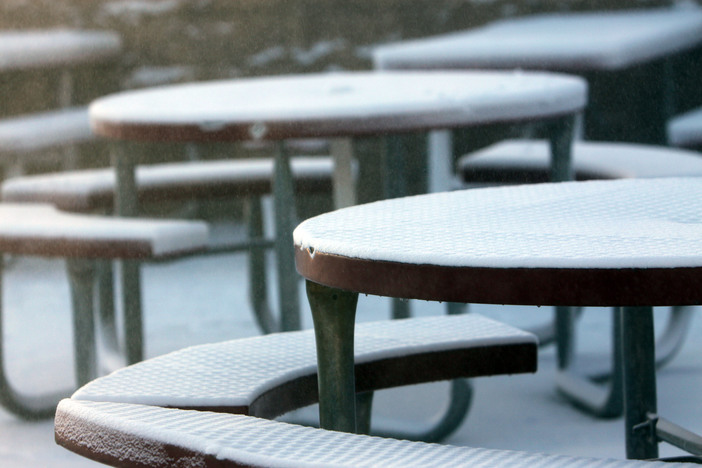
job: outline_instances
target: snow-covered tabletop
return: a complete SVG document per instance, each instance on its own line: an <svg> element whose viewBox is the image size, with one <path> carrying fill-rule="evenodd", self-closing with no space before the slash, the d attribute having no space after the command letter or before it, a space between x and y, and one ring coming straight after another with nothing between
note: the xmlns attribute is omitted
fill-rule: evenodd
<svg viewBox="0 0 702 468"><path fill-rule="evenodd" d="M581 78L543 73L450 71L446 72L347 72L263 77L183 84L119 93L92 102L89 111L92 129L99 135L124 140L193 142L203 141L273 141L298 138L327 138L400 133L503 122L567 119L584 109L587 98L587 86ZM281 151L276 154L274 193L274 207L276 215L276 244L280 306L286 330L299 327L296 309L298 291L289 241L293 229L294 197L287 152ZM352 194L353 175L349 152L342 151L335 154L334 194ZM117 171L120 196L137 192L132 179L124 175L133 171L134 162L126 152L114 160L123 167ZM566 169L569 162L569 152L562 151L554 158ZM122 208L122 214L134 215L133 207Z"/></svg>
<svg viewBox="0 0 702 468"><path fill-rule="evenodd" d="M586 84L580 78L544 73L452 71L448 72L348 72L281 76L184 84L121 93L94 101L90 107L90 118L95 131L104 136L123 139L150 140L271 140L294 138L347 136L412 131L547 118L577 113L586 105Z"/></svg>
<svg viewBox="0 0 702 468"><path fill-rule="evenodd" d="M650 61L694 47L702 42L702 9L694 6L681 6L676 8L647 9L606 12L564 13L543 14L503 20L475 29L377 47L372 53L376 67L384 69L405 68L536 68L566 71L601 70L615 70Z"/></svg>
<svg viewBox="0 0 702 468"><path fill-rule="evenodd" d="M105 31L73 30L65 29L53 29L51 30L20 30L0 31L0 71L18 70L50 66L74 65L111 58L117 55L121 49L121 39L116 33Z"/></svg>
<svg viewBox="0 0 702 468"><path fill-rule="evenodd" d="M620 355L625 393L627 456L638 458L656 458L657 439L635 431L634 426L647 422L648 415L656 413L653 305L702 305L702 178L628 179L507 186L440 193L388 200L337 210L303 221L294 232L297 271L308 280L307 288L320 342L325 345L324 359L320 359L319 380L332 387L338 366L349 360L347 352L333 352L343 333L334 333L333 326L353 318L354 307L347 305L360 293L402 298L452 302L568 306L621 306ZM320 415L337 410L331 405L326 409L321 403L349 398L339 389L320 401Z"/></svg>
<svg viewBox="0 0 702 468"><path fill-rule="evenodd" d="M466 190L390 200L347 208L305 220L294 232L298 270L307 278L334 287L373 294L434 300L547 305L670 305L702 302L702 178L661 178L530 185Z"/></svg>

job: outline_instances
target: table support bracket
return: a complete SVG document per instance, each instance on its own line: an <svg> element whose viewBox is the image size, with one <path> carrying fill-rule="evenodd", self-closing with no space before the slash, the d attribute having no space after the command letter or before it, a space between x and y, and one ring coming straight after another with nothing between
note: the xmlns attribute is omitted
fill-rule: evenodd
<svg viewBox="0 0 702 468"><path fill-rule="evenodd" d="M575 355L574 322L578 309L574 310L567 316L567 308L557 310L557 323L559 323L558 344L559 371L556 378L556 384L559 391L577 407L589 414L598 417L607 418L620 417L623 412L623 394L622 369L620 353L621 347L619 325L621 319L617 309L612 309L612 319L613 327L612 342L613 354L610 367L603 370L578 373ZM682 346L694 311L693 307L672 307L665 329L656 342L655 349L656 369L661 368L673 359Z"/></svg>
<svg viewBox="0 0 702 468"><path fill-rule="evenodd" d="M51 418L54 416L57 403L62 399L68 397L73 391L73 389L68 389L61 391L34 396L26 395L19 393L11 384L6 373L5 362L5 355L3 329L3 321L4 323L2 300L2 270L3 256L0 254L0 403L6 409L12 413L26 420L37 420Z"/></svg>
<svg viewBox="0 0 702 468"><path fill-rule="evenodd" d="M649 414L647 420L644 424L652 424L655 430L655 435L658 440L666 442L685 451L697 456L702 456L702 436L692 432L670 421L655 414Z"/></svg>

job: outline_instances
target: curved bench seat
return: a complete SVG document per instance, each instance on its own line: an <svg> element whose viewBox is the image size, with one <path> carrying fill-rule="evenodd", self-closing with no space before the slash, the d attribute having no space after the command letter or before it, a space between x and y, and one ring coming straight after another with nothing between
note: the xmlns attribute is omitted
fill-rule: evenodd
<svg viewBox="0 0 702 468"><path fill-rule="evenodd" d="M244 199L248 207L248 238L244 241L210 244L204 253L212 253L249 251L250 296L255 319L263 332L277 331L281 326L268 305L264 247L271 243L264 236L261 197L272 193L274 165L272 158L184 162L138 166L136 176L139 203L145 204L197 200ZM116 177L113 168L104 168L25 176L9 179L2 184L2 200L12 202L50 203L62 210L73 212L111 212L114 204ZM290 161L297 194L332 194L333 159L326 156L298 156ZM108 345L116 342L114 320L112 281L111 271L105 269L101 284L101 321ZM141 336L128 336L125 354L129 363L140 361L143 355ZM141 320L140 312L134 321Z"/></svg>
<svg viewBox="0 0 702 468"><path fill-rule="evenodd" d="M572 161L575 180L635 178L702 176L702 156L696 152L665 147L624 143L578 141L573 144ZM459 159L457 166L461 180L468 184L495 184L547 182L549 179L550 153L547 142L542 140L505 140L478 151L464 155Z"/></svg>
<svg viewBox="0 0 702 468"><path fill-rule="evenodd" d="M76 380L80 386L96 376L96 360L93 291L96 274L95 259L137 259L168 258L202 250L208 245L208 226L203 222L117 218L93 215L65 213L48 204L18 204L0 203L0 268L3 254L11 254L66 258L73 302L73 321ZM11 386L5 372L4 350L2 340L2 305L0 302L0 401L7 409L20 416L31 419L53 416L58 398L57 394L30 396L21 394Z"/></svg>
<svg viewBox="0 0 702 468"><path fill-rule="evenodd" d="M119 370L91 382L78 390L71 398L81 400L105 401L233 412L269 418L315 403L317 399L315 336L312 329L294 332L278 333L192 347L147 360ZM536 339L533 335L476 314L359 323L356 327L357 392L362 392L404 385L463 377L532 372L536 370Z"/></svg>
<svg viewBox="0 0 702 468"><path fill-rule="evenodd" d="M60 402L55 419L55 436L58 443L66 448L86 457L113 466L130 466L267 467L314 466L337 467L366 467L461 466L475 468L501 467L558 468L566 466L586 466L591 468L662 467L671 465L661 462L590 458L532 452L464 447L416 442L331 431L242 415L182 410L130 404L68 400ZM698 466L680 463L676 466Z"/></svg>
<svg viewBox="0 0 702 468"><path fill-rule="evenodd" d="M697 108L672 118L667 124L667 137L670 145L682 147L698 147L702 145L702 108Z"/></svg>

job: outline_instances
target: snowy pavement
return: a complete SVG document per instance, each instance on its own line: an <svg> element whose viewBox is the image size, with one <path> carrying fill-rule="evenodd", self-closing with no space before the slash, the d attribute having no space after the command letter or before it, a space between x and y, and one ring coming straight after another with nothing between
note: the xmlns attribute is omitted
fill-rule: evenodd
<svg viewBox="0 0 702 468"><path fill-rule="evenodd" d="M623 419L598 420L581 413L569 405L556 391L553 384L555 362L553 348L540 350L539 370L536 374L476 379L473 407L464 424L447 442L451 444L550 452L586 456L624 458ZM144 267L144 306L147 358L190 345L258 334L246 298L246 275L243 255L224 255L217 257L198 258ZM67 387L73 380L69 296L62 261L17 257L8 267L4 277L5 339L8 372L13 384L24 392L39 392ZM697 347L702 334L702 320L694 320L681 354L659 373L659 412L668 418L698 432L702 432L702 410L697 397L702 386L702 365ZM55 445L52 421L24 422L0 408L0 467L74 467L98 465ZM446 403L447 384L439 383L381 392L376 400L374 421L383 427L414 429L426 427ZM601 310L586 311L579 325L580 348L585 352L603 352L609 345L609 312ZM550 317L551 309L473 305L471 310L526 328L542 323ZM358 320L381 320L388 316L387 299L361 296ZM412 302L415 315L443 314L443 306L436 303ZM675 449L661 444L661 457L681 454ZM311 326L305 299L301 293L305 326ZM666 313L663 309L656 319L663 320Z"/></svg>

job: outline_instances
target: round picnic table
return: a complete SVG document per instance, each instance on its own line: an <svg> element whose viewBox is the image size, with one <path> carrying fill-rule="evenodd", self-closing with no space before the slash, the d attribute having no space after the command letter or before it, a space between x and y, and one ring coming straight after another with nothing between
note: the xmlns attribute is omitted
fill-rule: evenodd
<svg viewBox="0 0 702 468"><path fill-rule="evenodd" d="M90 107L91 124L96 134L118 140L195 142L212 141L281 141L276 158L276 175L274 181L274 197L280 306L283 329L299 329L298 296L292 254L289 248L294 221L292 183L284 140L313 137L332 139L366 135L386 135L442 128L483 125L492 123L545 121L551 123L554 180L570 179L570 145L573 116L582 110L586 102L586 86L580 78L541 73L495 72L357 72L283 76L194 83L118 93L93 102ZM118 179L117 214L133 215L137 208L134 196L134 161L128 152L123 151L114 158ZM347 197L354 192L352 169L348 152L340 152L336 157L335 193L347 196L337 195L337 205L354 203ZM402 176L394 170L393 177Z"/></svg>
<svg viewBox="0 0 702 468"><path fill-rule="evenodd" d="M642 8L627 10L547 13L505 19L463 31L381 45L373 50L374 65L380 69L509 69L546 70L578 74L587 78L591 88L591 99L586 113L585 136L601 140L617 139L645 143L666 143L666 122L674 114L676 104L689 108L686 102L676 103L674 97L676 78L671 60L699 47L702 42L702 7L681 1L681 5L663 8ZM627 118L615 124L609 115L621 115ZM682 68L690 68L691 63L681 62Z"/></svg>
<svg viewBox="0 0 702 468"><path fill-rule="evenodd" d="M552 176L554 180L570 179L570 147L574 117L586 104L586 85L580 78L543 73L450 71L446 72L357 72L291 75L194 83L121 93L94 101L90 108L91 125L97 134L118 140L147 141L206 142L278 141L275 159L273 191L278 288L278 306L282 331L300 329L298 279L295 270L293 252L290 248L293 229L296 223L293 187L286 139L329 138L335 163L334 196L337 207L354 204L355 185L350 137L384 135L390 140L398 134L490 124L542 122L548 127L552 151ZM117 148L113 160L117 170L116 213L133 216L137 209L134 185L134 159L129 152ZM405 179L402 151L390 151L383 163L385 176L396 182ZM141 349L141 313L135 300L130 306L126 327L128 339L137 344L133 349ZM139 279L138 264L128 264L122 269L125 291L136 290ZM395 192L386 196L402 196L404 184L399 183ZM462 399L464 409L448 413L466 413L470 398ZM142 356L134 354L129 361L138 361Z"/></svg>
<svg viewBox="0 0 702 468"><path fill-rule="evenodd" d="M656 458L658 438L677 443L699 455L702 451L702 439L686 433L656 415L655 361L652 306L702 304L702 221L698 204L702 196L702 181L698 178L662 178L558 183L475 189L395 199L351 207L314 217L300 224L294 234L297 269L306 279L318 340L321 424L326 428L354 431L353 326L357 294L362 293L409 299L499 304L621 307L621 360L624 376L627 454L631 458Z"/></svg>

